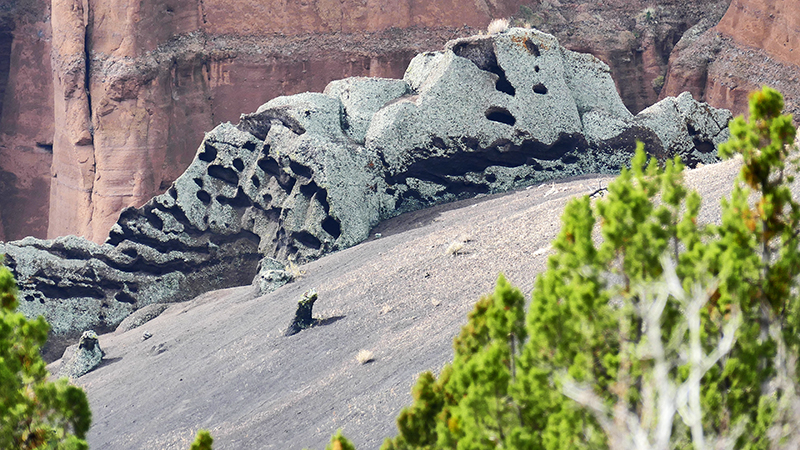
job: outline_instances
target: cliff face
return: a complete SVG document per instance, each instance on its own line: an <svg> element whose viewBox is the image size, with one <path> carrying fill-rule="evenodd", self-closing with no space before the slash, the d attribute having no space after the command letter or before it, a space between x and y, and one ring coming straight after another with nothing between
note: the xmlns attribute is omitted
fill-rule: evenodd
<svg viewBox="0 0 800 450"><path fill-rule="evenodd" d="M209 1L187 0L130 2L126 0L53 0L52 7L54 41L60 43L53 51L55 98L55 134L47 236L77 234L102 242L123 207L140 205L170 185L189 164L203 133L217 123L237 119L241 112L254 109L275 96L310 90L321 90L330 80L352 75L401 76L407 62L419 49L435 48L465 25L485 26L490 17L508 15L519 8L518 1L501 2L496 6L481 1L459 8L453 0L397 2L315 2L300 4L272 1ZM389 27L426 27L425 31L389 29Z"/></svg>
<svg viewBox="0 0 800 450"><path fill-rule="evenodd" d="M45 20L46 0L21 0L7 5L0 5L0 239L20 238L26 235L45 236L47 231L48 197L52 157L53 119L53 94L50 71L50 24Z"/></svg>
<svg viewBox="0 0 800 450"><path fill-rule="evenodd" d="M747 97L750 91L768 85L782 91L786 102L786 111L794 114L796 124L800 118L800 26L800 3L789 0L733 0L728 10L718 25L705 32L699 32L677 45L670 60L668 77L662 96L674 95L684 90L690 90L696 98L701 98L716 106L730 109L736 114L747 114Z"/></svg>
<svg viewBox="0 0 800 450"><path fill-rule="evenodd" d="M236 121L242 111L250 111L274 97L306 91L321 91L329 81L349 76L401 77L413 54L438 48L449 39L472 34L495 17L513 17L516 25L527 23L555 35L570 50L593 53L609 65L625 106L635 113L663 98L689 89L696 97L741 113L746 106L746 91L769 81L772 72L781 72L774 86L787 93L788 105L793 107L797 82L791 82L796 65L797 5L791 1L739 0L656 0L605 0L602 4L577 0L478 0L465 4L447 0L281 2L277 0L141 0L16 0L17 5L25 4L25 13L0 18L0 89L5 88L0 120L0 238L18 239L30 234L41 238L77 233L101 243L123 207L138 206L167 187L187 168L204 131L224 121ZM753 60L768 62L754 68ZM759 76L743 75L758 70Z"/></svg>

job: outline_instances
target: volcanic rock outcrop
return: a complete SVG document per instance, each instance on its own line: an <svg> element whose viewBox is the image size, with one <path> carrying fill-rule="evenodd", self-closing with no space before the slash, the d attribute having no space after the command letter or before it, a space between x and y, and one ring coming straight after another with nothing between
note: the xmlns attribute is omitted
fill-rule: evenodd
<svg viewBox="0 0 800 450"><path fill-rule="evenodd" d="M69 338L83 329L111 330L133 310L149 304L185 300L207 290L250 283L263 257L304 262L359 243L380 220L435 204L585 173L612 173L628 162L637 140L645 142L650 153L663 160L679 154L688 164L716 161L716 146L726 138L730 113L696 102L687 94L664 100L633 117L620 100L607 66L596 58L564 49L553 36L535 30L514 28L500 34L449 41L444 51L420 54L412 60L404 79L350 78L330 83L324 93L308 93L276 98L240 120L239 125L222 124L206 135L191 165L164 194L155 197L142 207L125 209L102 246L74 236L45 241L32 238L0 246L21 287L21 309L28 315L43 314L51 322L56 338Z"/></svg>
<svg viewBox="0 0 800 450"><path fill-rule="evenodd" d="M143 1L121 0L17 0L0 2L0 226L0 240L77 234L101 243L125 206L142 206L150 197L164 192L190 164L204 131L280 95L321 90L332 80L350 76L401 77L411 57L422 51L440 48L445 41L484 29L492 18L515 16L518 25L527 22L557 36L566 48L594 54L611 66L625 105L635 113L657 101L656 81L662 80L671 49L685 31L702 19L718 22L731 0L607 0L602 2L505 0L458 2L451 0L355 1L193 0Z"/></svg>

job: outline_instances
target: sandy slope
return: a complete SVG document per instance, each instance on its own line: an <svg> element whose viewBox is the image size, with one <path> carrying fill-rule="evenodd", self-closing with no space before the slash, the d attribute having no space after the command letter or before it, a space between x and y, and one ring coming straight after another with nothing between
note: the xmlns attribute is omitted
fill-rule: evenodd
<svg viewBox="0 0 800 450"><path fill-rule="evenodd" d="M93 449L186 449L198 428L209 428L215 438L215 449L281 449L322 448L338 427L362 449L376 449L385 437L396 434L394 419L401 408L410 402L410 387L421 370L437 370L452 357L451 343L479 295L490 292L500 271L528 294L537 273L545 267L548 246L560 227L560 214L569 197L589 193L608 183L609 177L587 177L527 188L513 193L460 202L400 216L373 230L383 236L301 267L305 274L300 280L259 298L249 286L207 293L189 302L174 305L156 319L124 334L102 336L100 341L108 356L101 367L77 380L88 392L95 420L88 438ZM687 179L709 200L727 192L737 169L736 162L726 162L688 172ZM314 287L319 293L314 315L326 318L327 324L284 338L283 333L304 290ZM375 361L361 366L354 358L361 348L374 351ZM446 254L450 243L460 238L468 238L460 255ZM718 217L718 207L703 210L705 221ZM154 336L142 342L144 330Z"/></svg>

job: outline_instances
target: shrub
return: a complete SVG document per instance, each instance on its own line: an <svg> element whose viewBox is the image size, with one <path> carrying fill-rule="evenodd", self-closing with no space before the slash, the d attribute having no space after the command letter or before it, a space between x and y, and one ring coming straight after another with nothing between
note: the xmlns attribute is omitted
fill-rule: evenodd
<svg viewBox="0 0 800 450"><path fill-rule="evenodd" d="M191 445L189 450L212 450L213 438L208 430L201 429L199 430L195 440Z"/></svg>
<svg viewBox="0 0 800 450"><path fill-rule="evenodd" d="M500 276L495 293L480 300L454 343L455 357L438 375L423 372L413 389L414 402L398 415L399 436L385 441L382 449L433 448L585 449L606 448L769 448L799 439L790 433L800 425L797 391L800 346L797 279L800 269L800 208L788 187L798 166L788 158L795 133L790 117L780 115L783 105L779 92L767 88L751 95L751 122L738 118L731 123L732 139L719 150L722 156L742 155L743 165L730 198L723 200L720 225L698 225L700 196L684 187L680 160L667 161L662 168L647 158L640 144L632 163L608 188L608 195L594 203L587 196L568 203L547 270L537 278L527 315L523 295Z"/></svg>
<svg viewBox="0 0 800 450"><path fill-rule="evenodd" d="M91 423L91 412L84 392L63 379L53 382L47 380L48 373L39 352L40 347L45 343L49 327L42 317L32 321L17 311L16 286L12 275L6 267L0 267L0 348L0 449L88 449L84 439Z"/></svg>

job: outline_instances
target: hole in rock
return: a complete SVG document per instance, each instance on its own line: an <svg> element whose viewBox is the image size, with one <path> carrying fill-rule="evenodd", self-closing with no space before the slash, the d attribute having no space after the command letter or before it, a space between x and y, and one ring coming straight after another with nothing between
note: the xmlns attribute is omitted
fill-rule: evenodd
<svg viewBox="0 0 800 450"><path fill-rule="evenodd" d="M256 147L257 144L251 141L250 141L246 143L241 147L243 148L250 151L253 151L257 148Z"/></svg>
<svg viewBox="0 0 800 450"><path fill-rule="evenodd" d="M210 194L207 192L203 190L199 190L196 194L197 198L204 204L209 204L211 200Z"/></svg>
<svg viewBox="0 0 800 450"><path fill-rule="evenodd" d="M341 235L341 227L340 222L331 216L327 216L321 223L323 230L332 236L336 239Z"/></svg>
<svg viewBox="0 0 800 450"><path fill-rule="evenodd" d="M198 187L202 188L204 184L203 179L201 178L194 178L193 180Z"/></svg>
<svg viewBox="0 0 800 450"><path fill-rule="evenodd" d="M310 198L319 190L318 186L312 181L308 183L299 187L300 192L305 196L305 197Z"/></svg>
<svg viewBox="0 0 800 450"><path fill-rule="evenodd" d="M218 165L208 166L208 174L213 177L221 180L226 182L230 184L238 184L239 178L236 172L232 169L228 168Z"/></svg>
<svg viewBox="0 0 800 450"><path fill-rule="evenodd" d="M271 203L273 197L269 194L267 193L262 196L263 200L264 203L268 205Z"/></svg>
<svg viewBox="0 0 800 450"><path fill-rule="evenodd" d="M524 43L528 51L533 55L537 57L540 56L540 51L538 45L533 42L529 39L526 39Z"/></svg>
<svg viewBox="0 0 800 450"><path fill-rule="evenodd" d="M244 169L244 165L243 161L239 158L237 158L233 160L233 164L234 168L238 171L242 171Z"/></svg>
<svg viewBox="0 0 800 450"><path fill-rule="evenodd" d="M516 120L510 112L504 108L498 107L493 107L486 111L485 115L487 119L493 121L513 126L515 124Z"/></svg>
<svg viewBox="0 0 800 450"><path fill-rule="evenodd" d="M546 87L541 83L537 83L537 84L533 86L533 89L534 93L539 94L547 94L548 91Z"/></svg>
<svg viewBox="0 0 800 450"><path fill-rule="evenodd" d="M463 42L453 46L452 51L457 55L468 59L473 62L476 66L482 70L493 73L499 77L494 87L499 91L507 94L513 96L515 95L515 88L508 80L504 71L498 64L493 41L489 39L470 42Z"/></svg>
<svg viewBox="0 0 800 450"><path fill-rule="evenodd" d="M534 68L535 72L537 72L537 74L540 70L540 68L537 64Z"/></svg>
<svg viewBox="0 0 800 450"><path fill-rule="evenodd" d="M35 145L37 148L45 152L53 154L53 144L41 143L37 142Z"/></svg>
<svg viewBox="0 0 800 450"><path fill-rule="evenodd" d="M577 156L572 154L567 154L569 155L564 155L561 159L562 163L567 164L574 164L579 161Z"/></svg>
<svg viewBox="0 0 800 450"><path fill-rule="evenodd" d="M492 183L494 183L497 179L496 175L494 174L487 174L485 178L487 182Z"/></svg>
<svg viewBox="0 0 800 450"><path fill-rule="evenodd" d="M312 173L311 169L294 161L290 161L290 168L295 175L301 177L310 178L312 177Z"/></svg>
<svg viewBox="0 0 800 450"><path fill-rule="evenodd" d="M249 197L244 193L241 187L239 187L235 196L236 197L231 198L223 196L217 196L216 198L218 202L224 204L228 204L234 207L247 207L251 206L251 201Z"/></svg>
<svg viewBox="0 0 800 450"><path fill-rule="evenodd" d="M260 186L260 179L255 175L254 174L251 178L251 181L256 188L259 188Z"/></svg>
<svg viewBox="0 0 800 450"><path fill-rule="evenodd" d="M217 156L217 149L210 144L209 143L205 143L203 152L198 155L198 159L205 162L211 162L215 160Z"/></svg>
<svg viewBox="0 0 800 450"><path fill-rule="evenodd" d="M119 302L125 303L132 304L136 302L135 298L129 294L123 291L119 291L114 297L115 300Z"/></svg>
<svg viewBox="0 0 800 450"><path fill-rule="evenodd" d="M292 239L302 245L317 250L321 248L321 244L320 240L308 232L306 231L300 231L292 233Z"/></svg>
<svg viewBox="0 0 800 450"><path fill-rule="evenodd" d="M174 186L169 188L168 193L173 199L177 199L178 198L178 194L177 191Z"/></svg>
<svg viewBox="0 0 800 450"><path fill-rule="evenodd" d="M297 180L287 173L283 171L275 160L268 157L260 159L257 163L258 167L262 169L266 174L273 177L284 190L288 193L292 190Z"/></svg>

